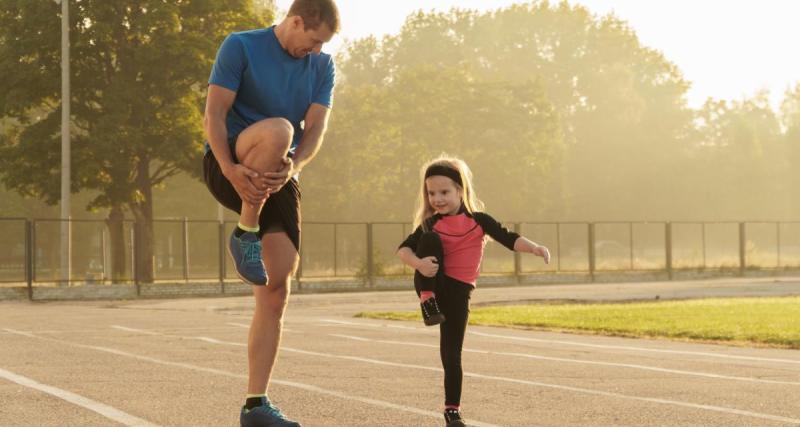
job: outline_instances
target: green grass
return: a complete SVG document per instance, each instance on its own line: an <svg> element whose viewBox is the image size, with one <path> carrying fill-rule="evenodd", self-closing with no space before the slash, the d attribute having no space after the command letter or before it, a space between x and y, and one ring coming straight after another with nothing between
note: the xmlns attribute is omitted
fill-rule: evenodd
<svg viewBox="0 0 800 427"><path fill-rule="evenodd" d="M779 298L738 298L651 302L580 304L551 304L508 306L494 306L473 308L470 315L470 324L564 331L633 337L647 337L710 342L721 342L726 344L775 347L800 349L800 297L783 297ZM420 320L419 312L376 312L358 313L357 317L403 320Z"/></svg>

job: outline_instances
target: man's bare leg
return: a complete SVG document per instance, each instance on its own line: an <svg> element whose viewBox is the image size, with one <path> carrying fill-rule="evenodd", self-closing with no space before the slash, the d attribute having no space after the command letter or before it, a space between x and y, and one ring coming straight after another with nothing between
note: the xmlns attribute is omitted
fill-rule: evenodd
<svg viewBox="0 0 800 427"><path fill-rule="evenodd" d="M259 175L250 178L251 182L262 191L277 192L278 188L267 189L268 182L264 174L278 172L287 166L283 160L287 154L293 137L293 127L287 120L280 118L270 118L254 123L238 135L235 147L236 156L241 164ZM253 285L266 285L268 281L268 273L263 262L262 244L258 236L259 226L259 218L264 202L258 202L254 204L252 200L242 200L240 220L230 239L229 248L237 273L244 281Z"/></svg>
<svg viewBox="0 0 800 427"><path fill-rule="evenodd" d="M283 164L282 160L286 155L290 147L293 135L293 127L286 119L278 118L270 118L255 123L239 134L236 143L236 155L241 164L259 173L278 171ZM248 227L257 227L259 215L264 203L256 206L243 202L240 219L240 223Z"/></svg>
<svg viewBox="0 0 800 427"><path fill-rule="evenodd" d="M255 310L251 324L248 342L249 375L248 388L248 395L265 394L276 358L280 340L283 313L288 299L291 276L296 269L299 258L297 251L285 232L265 234L261 240L262 258L270 278L268 286L254 286ZM260 173L279 170L283 164L282 160L286 155L290 146L293 133L293 128L287 120L279 119L265 119L252 125L240 134L236 144L236 155L242 164ZM242 225L257 226L262 206L253 206L243 201L241 219Z"/></svg>
<svg viewBox="0 0 800 427"><path fill-rule="evenodd" d="M267 287L257 286L253 287L255 299L255 310L251 325L248 344L249 372L248 394L261 394L267 391L271 374L275 363L280 342L283 316L290 292L291 278L298 266L299 256L293 244L285 232L277 232L265 234L262 239L264 261L270 276L270 283Z"/></svg>

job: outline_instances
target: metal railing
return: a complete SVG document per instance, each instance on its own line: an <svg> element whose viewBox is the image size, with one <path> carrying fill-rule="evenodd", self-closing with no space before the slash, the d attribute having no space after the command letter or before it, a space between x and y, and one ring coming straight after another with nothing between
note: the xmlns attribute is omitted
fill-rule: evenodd
<svg viewBox="0 0 800 427"><path fill-rule="evenodd" d="M800 222L563 222L553 223L521 222L505 224L510 228L550 248L554 260L549 266L530 255L511 252L492 241L488 244L481 269L484 274L501 274L519 276L542 274L587 273L592 279L597 274L611 272L666 272L671 278L676 270L718 270L740 272L750 269L785 269L800 268ZM4 241L0 253L0 286L32 286L122 283L140 283L136 266L142 253L137 246L140 226L129 220L122 223L121 249L116 251L118 265L114 265L108 224L101 220L70 220L73 249L69 284L60 280L60 220L48 219L0 218L0 234ZM407 275L412 272L394 256L398 245L411 231L410 224L385 222L365 223L339 223L307 222L303 225L299 278L361 278L368 287L376 278ZM153 255L151 260L154 282L233 281L236 277L225 250L226 241L236 222L180 219L158 219L153 222ZM120 261L120 250L124 251L124 262Z"/></svg>

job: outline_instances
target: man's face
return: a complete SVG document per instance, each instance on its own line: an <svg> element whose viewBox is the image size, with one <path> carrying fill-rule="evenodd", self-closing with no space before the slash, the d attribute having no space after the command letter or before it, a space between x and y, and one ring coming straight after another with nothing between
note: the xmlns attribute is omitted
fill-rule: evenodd
<svg viewBox="0 0 800 427"><path fill-rule="evenodd" d="M296 58L301 58L313 52L319 54L323 44L329 42L332 38L334 34L325 23L320 24L317 29L312 29L306 30L302 17L298 16L292 16L291 35L286 47L289 54Z"/></svg>

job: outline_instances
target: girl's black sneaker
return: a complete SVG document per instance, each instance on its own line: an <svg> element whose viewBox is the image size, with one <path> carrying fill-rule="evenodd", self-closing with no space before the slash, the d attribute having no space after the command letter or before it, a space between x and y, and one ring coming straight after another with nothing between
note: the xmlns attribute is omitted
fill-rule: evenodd
<svg viewBox="0 0 800 427"><path fill-rule="evenodd" d="M445 316L441 312L436 301L435 297L431 297L420 303L421 309L424 322L426 326L431 326L439 324L445 322Z"/></svg>
<svg viewBox="0 0 800 427"><path fill-rule="evenodd" d="M466 426L464 422L458 409L449 408L444 411L444 416L446 423L446 427L464 427Z"/></svg>

